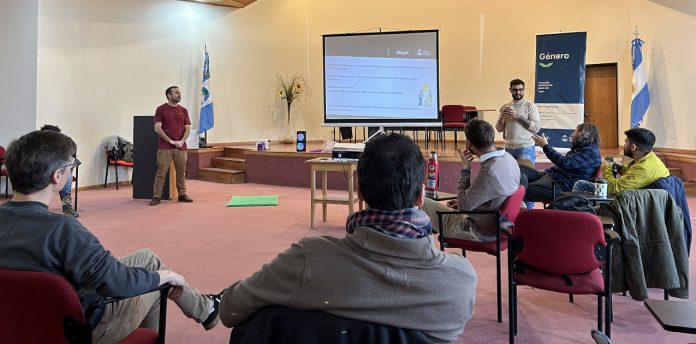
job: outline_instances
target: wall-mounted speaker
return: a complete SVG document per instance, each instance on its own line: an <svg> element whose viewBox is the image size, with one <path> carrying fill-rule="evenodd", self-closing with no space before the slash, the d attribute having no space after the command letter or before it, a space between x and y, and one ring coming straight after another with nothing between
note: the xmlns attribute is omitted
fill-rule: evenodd
<svg viewBox="0 0 696 344"><path fill-rule="evenodd" d="M306 135L306 131L297 131L296 138L296 151L301 152L307 151L306 150L306 142L307 140Z"/></svg>

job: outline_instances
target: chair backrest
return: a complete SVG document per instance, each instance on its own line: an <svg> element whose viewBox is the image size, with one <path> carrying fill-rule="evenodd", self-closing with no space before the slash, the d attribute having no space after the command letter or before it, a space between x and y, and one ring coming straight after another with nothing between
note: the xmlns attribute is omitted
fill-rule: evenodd
<svg viewBox="0 0 696 344"><path fill-rule="evenodd" d="M339 344L360 343L388 343L427 344L433 342L425 334L419 331L400 328L363 321L345 318L317 310L298 310L280 306L270 306L257 311L251 319L244 323L233 328L230 339L230 344L295 343L335 343Z"/></svg>
<svg viewBox="0 0 696 344"><path fill-rule="evenodd" d="M465 116L465 122L468 122L468 119L471 118L477 118L478 116L477 108L474 106L464 106Z"/></svg>
<svg viewBox="0 0 696 344"><path fill-rule="evenodd" d="M442 119L443 123L465 123L465 114L466 108L462 105L442 105Z"/></svg>
<svg viewBox="0 0 696 344"><path fill-rule="evenodd" d="M84 325L84 318L80 302L75 290L67 280L60 276L52 273L10 270L0 269L0 332L3 338L2 342L13 343L69 343L64 338L64 320L69 317Z"/></svg>
<svg viewBox="0 0 696 344"><path fill-rule="evenodd" d="M512 195L508 196L499 209L502 215L510 222L515 223L521 208L521 203L524 197L525 193L525 187L521 184L516 191Z"/></svg>
<svg viewBox="0 0 696 344"><path fill-rule="evenodd" d="M540 210L530 209L519 214L515 223L512 246L516 255L524 264L539 270L560 274L579 274L595 270L603 264L603 259L598 258L598 255L603 256L606 245L602 223L598 217L590 213L546 209Z"/></svg>

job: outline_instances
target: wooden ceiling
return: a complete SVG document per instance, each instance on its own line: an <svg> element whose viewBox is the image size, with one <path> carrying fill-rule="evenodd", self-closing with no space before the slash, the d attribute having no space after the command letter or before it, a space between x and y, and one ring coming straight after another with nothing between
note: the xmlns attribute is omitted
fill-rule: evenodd
<svg viewBox="0 0 696 344"><path fill-rule="evenodd" d="M220 6L233 7L238 8L242 8L247 6L253 3L258 0L183 0L185 1L189 1L202 3Z"/></svg>

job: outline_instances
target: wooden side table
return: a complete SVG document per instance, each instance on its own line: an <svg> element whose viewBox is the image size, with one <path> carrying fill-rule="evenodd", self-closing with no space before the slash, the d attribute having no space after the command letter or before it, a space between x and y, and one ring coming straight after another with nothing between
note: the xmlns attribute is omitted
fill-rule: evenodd
<svg viewBox="0 0 696 344"><path fill-rule="evenodd" d="M457 199L457 194L450 193L439 191L433 196L428 196L426 193L425 197L429 198L435 201L444 201Z"/></svg>
<svg viewBox="0 0 696 344"><path fill-rule="evenodd" d="M359 203L359 209L363 210L363 202L358 199L355 191L354 182L354 175L357 170L357 162L336 161L330 158L325 158L321 157L308 160L304 162L310 165L311 216L310 227L314 229L315 206L318 202L322 204L323 223L327 221L327 208L328 204L337 204L348 205L350 214L354 212L354 203ZM341 172L347 174L348 184L348 195L329 195L327 189L327 176L328 172ZM321 194L317 194L316 185L316 172L322 172L322 183Z"/></svg>

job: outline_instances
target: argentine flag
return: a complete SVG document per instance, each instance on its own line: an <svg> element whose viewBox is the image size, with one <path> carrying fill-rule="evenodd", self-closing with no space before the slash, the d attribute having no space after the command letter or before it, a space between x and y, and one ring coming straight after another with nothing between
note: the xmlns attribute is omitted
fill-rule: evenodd
<svg viewBox="0 0 696 344"><path fill-rule="evenodd" d="M200 114L199 129L199 133L203 133L214 127L214 118L212 96L210 89L210 74L208 53L206 47L205 52L205 58L203 66L202 91L202 100Z"/></svg>
<svg viewBox="0 0 696 344"><path fill-rule="evenodd" d="M638 38L637 38L632 41L632 61L633 71L632 86L631 121L631 129L639 126L650 104L650 97L647 82L647 78L643 61L641 48L644 42Z"/></svg>

